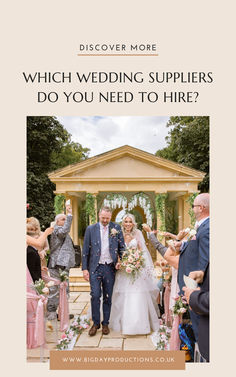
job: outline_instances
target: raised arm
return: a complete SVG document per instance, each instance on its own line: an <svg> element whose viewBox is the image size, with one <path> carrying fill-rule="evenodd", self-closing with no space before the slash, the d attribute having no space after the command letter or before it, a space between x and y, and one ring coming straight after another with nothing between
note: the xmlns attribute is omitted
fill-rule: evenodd
<svg viewBox="0 0 236 377"><path fill-rule="evenodd" d="M170 265L175 268L178 269L179 259L179 255L175 255L174 251L172 251L174 250L170 248L172 247L169 247L166 252L164 256L165 259L169 264Z"/></svg>
<svg viewBox="0 0 236 377"><path fill-rule="evenodd" d="M67 215L65 222L63 226L57 226L54 228L54 232L59 238L63 239L69 233L72 222L73 217L71 216L73 215Z"/></svg>
<svg viewBox="0 0 236 377"><path fill-rule="evenodd" d="M164 257L164 255L167 249L167 247L166 247L160 242L159 241L151 230L151 229L147 224L143 224L142 226L145 231L147 232L148 236L148 237L155 248L156 249L157 249L160 254Z"/></svg>
<svg viewBox="0 0 236 377"><path fill-rule="evenodd" d="M46 240L48 235L49 235L53 232L54 228L50 227L46 229L45 232L42 233L39 238L36 239L30 236L26 235L26 239L27 245L35 247L36 249L41 248L44 246Z"/></svg>

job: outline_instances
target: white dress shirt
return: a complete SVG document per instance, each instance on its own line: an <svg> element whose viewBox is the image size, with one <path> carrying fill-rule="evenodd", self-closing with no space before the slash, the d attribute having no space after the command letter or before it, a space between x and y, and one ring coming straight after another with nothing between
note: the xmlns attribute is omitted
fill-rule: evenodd
<svg viewBox="0 0 236 377"><path fill-rule="evenodd" d="M197 228L201 227L199 226L202 225L202 223L204 223L209 217L210 216L207 217L202 219L197 222L196 221Z"/></svg>
<svg viewBox="0 0 236 377"><path fill-rule="evenodd" d="M105 227L100 223L99 222L100 226L101 244L101 255L99 260L99 264L103 264L107 263L108 264L113 262L109 250L109 225L108 225Z"/></svg>

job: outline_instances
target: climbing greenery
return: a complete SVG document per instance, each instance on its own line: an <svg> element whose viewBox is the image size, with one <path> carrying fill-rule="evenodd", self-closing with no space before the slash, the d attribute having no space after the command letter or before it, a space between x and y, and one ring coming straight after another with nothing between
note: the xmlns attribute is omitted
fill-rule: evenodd
<svg viewBox="0 0 236 377"><path fill-rule="evenodd" d="M158 215L159 216L161 221L161 225L159 230L162 232L164 232L166 231L165 218L165 202L168 195L169 194L163 193L159 194L157 194L155 199L156 211Z"/></svg>
<svg viewBox="0 0 236 377"><path fill-rule="evenodd" d="M65 199L66 199L64 195L60 194L62 195L56 195L54 199L54 207L55 213L56 215L62 213L64 209L65 203Z"/></svg>
<svg viewBox="0 0 236 377"><path fill-rule="evenodd" d="M187 200L186 199L187 204L188 202L190 207L188 211L188 212L190 216L191 220L191 225L194 226L195 224L196 219L195 218L194 212L192 208L192 206L196 197L199 194L196 192L189 196Z"/></svg>
<svg viewBox="0 0 236 377"><path fill-rule="evenodd" d="M86 219L90 218L90 223L92 224L96 223L96 218L95 201L96 200L95 198L92 194L88 193L86 195Z"/></svg>

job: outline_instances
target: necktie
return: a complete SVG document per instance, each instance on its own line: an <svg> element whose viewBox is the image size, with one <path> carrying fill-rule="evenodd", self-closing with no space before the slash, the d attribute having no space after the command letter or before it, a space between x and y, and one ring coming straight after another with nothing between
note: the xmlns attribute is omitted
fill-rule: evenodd
<svg viewBox="0 0 236 377"><path fill-rule="evenodd" d="M106 234L107 230L107 226L103 226L102 230L103 228L102 237L104 241Z"/></svg>

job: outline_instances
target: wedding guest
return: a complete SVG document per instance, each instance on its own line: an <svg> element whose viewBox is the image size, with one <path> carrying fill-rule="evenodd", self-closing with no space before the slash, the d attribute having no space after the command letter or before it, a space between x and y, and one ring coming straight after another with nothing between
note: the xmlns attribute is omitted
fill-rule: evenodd
<svg viewBox="0 0 236 377"><path fill-rule="evenodd" d="M38 238L42 233L40 228L40 224L38 219L34 217L31 217L27 219L27 234L35 238ZM41 260L41 266L45 266L46 268L46 259L45 257L49 248L49 244L47 238L42 248L38 248L38 252Z"/></svg>
<svg viewBox="0 0 236 377"><path fill-rule="evenodd" d="M39 238L37 238L37 239L31 236L27 235L26 236L26 241L27 245L34 246L32 247L38 248L43 247L44 244L49 234L50 235L53 231L54 229L51 227L49 227L41 234Z"/></svg>
<svg viewBox="0 0 236 377"><path fill-rule="evenodd" d="M190 306L192 311L196 312L200 316L198 332L198 345L201 357L203 362L209 362L209 263L206 268L204 273L201 271L197 271L191 272L190 277L198 282L198 283L202 283L201 288L195 289L195 290L185 287L183 287L186 299Z"/></svg>
<svg viewBox="0 0 236 377"><path fill-rule="evenodd" d="M26 270L27 276L27 293L35 293L31 286L35 281L41 278L41 273L40 258L37 249L42 248L45 243L47 236L51 234L54 229L50 227L45 230L37 239L28 235L26 236L27 248L27 272ZM35 323L37 303L32 299L27 298L27 348L34 348L38 346L35 339Z"/></svg>
<svg viewBox="0 0 236 377"><path fill-rule="evenodd" d="M171 267L171 273L172 277L171 282L170 303L170 307L169 305L170 310L172 310L175 303L175 299L178 294L179 288L177 282L177 277L178 265L179 255L174 255L175 253L169 248L168 248L161 243L156 237L154 233L151 229L147 224L143 224L143 228L147 233L149 238L153 245L160 253L166 261ZM184 237L186 233L184 231L180 231L178 235L176 236L172 235L170 235L175 237L175 238L182 239L182 237ZM166 236L168 236L171 234L166 232Z"/></svg>
<svg viewBox="0 0 236 377"><path fill-rule="evenodd" d="M196 225L197 231L196 239L199 252L198 265L198 270L205 271L208 265L209 261L209 223L210 201L210 197L209 193L202 193L197 196L194 201L193 208L194 214L197 221Z"/></svg>
<svg viewBox="0 0 236 377"><path fill-rule="evenodd" d="M195 199L192 207L195 215L197 232L196 237L187 242L183 242L181 246L180 252L178 272L178 282L181 294L184 293L182 289L185 285L184 280L184 275L188 276L192 271L200 270L204 272L209 262L209 214L210 196L208 193L198 194ZM192 311L190 311L190 315L193 329L196 341L198 340L198 335L199 315Z"/></svg>
<svg viewBox="0 0 236 377"><path fill-rule="evenodd" d="M60 278L60 270L65 271L69 278L69 272L70 268L74 267L75 263L75 252L72 240L69 234L72 222L72 209L70 205L67 205L66 208L67 215L63 214L60 214L55 217L56 224L52 233L50 243L50 254L48 267L49 271L51 277L58 279ZM48 314L48 320L54 320L57 316L56 310L59 304L59 287L55 285L50 288L50 293L47 306ZM69 294L69 287L67 291Z"/></svg>
<svg viewBox="0 0 236 377"><path fill-rule="evenodd" d="M37 239L27 234L26 238L27 244L27 266L34 282L37 280L41 279L41 266L40 257L38 251L38 249L42 248L46 241L47 237L53 230L52 228L48 228L45 232L40 235ZM27 233L31 233L31 230L34 229L31 224L27 218Z"/></svg>

